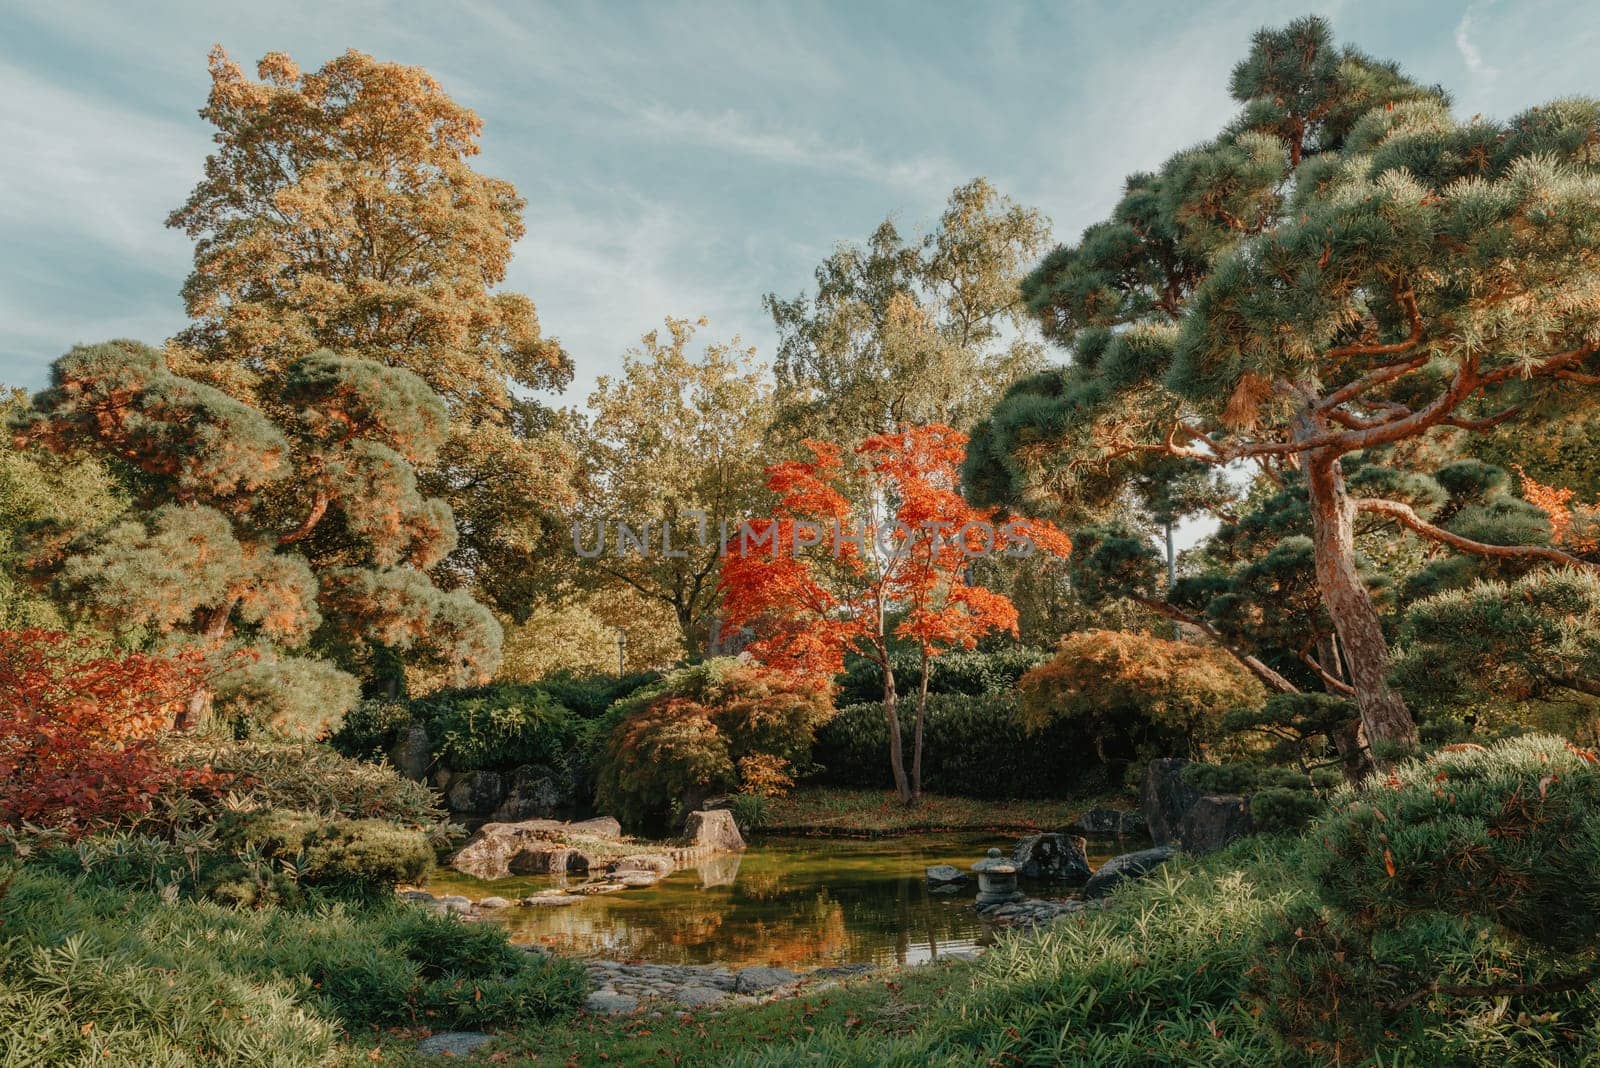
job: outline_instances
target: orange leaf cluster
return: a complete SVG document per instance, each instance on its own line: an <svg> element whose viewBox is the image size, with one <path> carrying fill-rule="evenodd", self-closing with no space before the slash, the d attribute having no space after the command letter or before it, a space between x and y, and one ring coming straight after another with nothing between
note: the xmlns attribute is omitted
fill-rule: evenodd
<svg viewBox="0 0 1600 1068"><path fill-rule="evenodd" d="M158 750L158 738L200 681L202 666L198 651L163 658L139 653L95 654L88 642L55 631L35 628L0 632L0 823L29 821L81 834L148 811L154 798L175 779ZM199 773L178 784L184 788L210 786Z"/></svg>
<svg viewBox="0 0 1600 1068"><path fill-rule="evenodd" d="M767 469L767 487L780 499L773 518L756 521L729 542L722 580L725 618L730 625L754 627L758 635L749 650L766 664L780 669L822 676L837 674L848 651L886 657L885 618L901 613L893 634L915 641L930 658L952 648L971 648L982 635L996 630L1016 633L1017 613L1008 597L968 582L970 560L984 553L1017 551L1026 545L1063 557L1071 550L1068 538L1048 523L1016 519L1005 523L997 510L973 508L959 493L959 472L968 438L947 426L932 424L869 437L856 448L857 466L848 472L841 449L827 442L807 441L813 459L784 462ZM875 509L888 502L880 522Z"/></svg>
<svg viewBox="0 0 1600 1068"><path fill-rule="evenodd" d="M1580 554L1588 554L1600 551L1600 504L1573 504L1575 493L1571 488L1558 488L1539 483L1518 466L1517 471L1525 499L1546 514L1551 524L1553 544Z"/></svg>

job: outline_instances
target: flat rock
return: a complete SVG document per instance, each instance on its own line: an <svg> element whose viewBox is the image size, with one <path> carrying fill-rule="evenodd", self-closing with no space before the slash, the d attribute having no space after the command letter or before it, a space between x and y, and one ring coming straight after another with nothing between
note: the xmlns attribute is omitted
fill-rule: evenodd
<svg viewBox="0 0 1600 1068"><path fill-rule="evenodd" d="M815 969L806 975L806 979L851 978L870 974L878 970L876 965L868 963L857 963L822 967Z"/></svg>
<svg viewBox="0 0 1600 1068"><path fill-rule="evenodd" d="M658 854L635 854L621 858L610 868L614 872L648 872L660 877L670 875L676 866L670 857Z"/></svg>
<svg viewBox="0 0 1600 1068"><path fill-rule="evenodd" d="M416 1052L426 1056L466 1057L480 1047L495 1041L495 1036L479 1032L447 1032L434 1035L419 1042Z"/></svg>
<svg viewBox="0 0 1600 1068"><path fill-rule="evenodd" d="M794 981L797 977L795 973L787 969L770 967L756 966L742 969L735 975L734 991L740 994L750 994L764 992Z"/></svg>
<svg viewBox="0 0 1600 1068"><path fill-rule="evenodd" d="M925 873L928 882L935 885L944 884L960 884L968 881L970 877L967 873L952 865L935 865L927 868Z"/></svg>
<svg viewBox="0 0 1600 1068"><path fill-rule="evenodd" d="M1177 853L1176 846L1164 845L1149 849L1114 857L1099 868L1083 889L1085 899L1095 899L1103 897L1118 885L1126 880L1143 876L1165 863Z"/></svg>
<svg viewBox="0 0 1600 1068"><path fill-rule="evenodd" d="M689 985L679 989L671 999L682 1005L690 1007L698 1007L718 1003L724 1000L729 996L729 992L712 986Z"/></svg>
<svg viewBox="0 0 1600 1068"><path fill-rule="evenodd" d="M480 909L496 910L505 908L510 906L513 902L503 897L495 896L491 896L479 900L475 905Z"/></svg>
<svg viewBox="0 0 1600 1068"><path fill-rule="evenodd" d="M557 874L568 871L585 871L603 867L626 856L637 855L637 846L621 839L620 825L608 816L569 824L549 819L487 823L451 857L450 864L455 870L486 880L504 878L512 874Z"/></svg>
<svg viewBox="0 0 1600 1068"><path fill-rule="evenodd" d="M526 907L565 907L577 905L582 901L581 897L564 893L535 895L521 899L519 904Z"/></svg>
<svg viewBox="0 0 1600 1068"><path fill-rule="evenodd" d="M610 874L607 879L629 889L647 888L655 885L660 882L660 876L650 872L642 871L623 871Z"/></svg>
<svg viewBox="0 0 1600 1068"><path fill-rule="evenodd" d="M585 1011L594 1014L628 1014L637 1010L639 1002L637 997L612 991L600 990L589 994L584 1005Z"/></svg>

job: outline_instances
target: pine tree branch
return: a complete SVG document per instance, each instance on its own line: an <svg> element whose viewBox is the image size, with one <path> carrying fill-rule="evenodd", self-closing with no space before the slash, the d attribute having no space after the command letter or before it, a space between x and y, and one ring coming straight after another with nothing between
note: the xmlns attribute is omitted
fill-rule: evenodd
<svg viewBox="0 0 1600 1068"><path fill-rule="evenodd" d="M1238 649L1228 642L1214 626L1202 617L1189 613L1165 600L1130 594L1131 599L1159 615L1197 629L1275 692L1284 693L1299 693L1299 688L1253 655Z"/></svg>
<svg viewBox="0 0 1600 1068"><path fill-rule="evenodd" d="M1433 993L1456 997L1509 997L1558 993L1583 989L1600 979L1600 965L1571 976L1539 983L1516 983L1473 985L1455 985L1433 982L1388 1006L1390 1013L1398 1013Z"/></svg>
<svg viewBox="0 0 1600 1068"><path fill-rule="evenodd" d="M1366 512L1383 515L1418 534L1466 553L1488 557L1507 559L1544 559L1559 564L1599 571L1600 566L1550 546L1505 546L1479 542L1454 533L1424 520L1407 504L1378 498L1361 498L1353 501L1352 506L1357 513Z"/></svg>

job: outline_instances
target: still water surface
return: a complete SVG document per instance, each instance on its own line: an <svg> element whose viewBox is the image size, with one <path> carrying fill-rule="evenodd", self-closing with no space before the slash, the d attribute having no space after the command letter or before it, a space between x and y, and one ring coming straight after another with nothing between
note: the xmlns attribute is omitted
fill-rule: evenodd
<svg viewBox="0 0 1600 1068"><path fill-rule="evenodd" d="M841 963L914 964L981 943L989 932L971 908L975 889L970 883L953 896L930 893L923 869L934 864L950 864L965 870L992 846L1009 847L1016 839L991 833L962 833L870 840L774 837L756 841L744 854L724 855L672 874L654 887L593 896L567 907L511 907L490 914L492 921L506 926L516 942L546 945L571 954L662 963L765 964L811 966ZM441 870L428 886L434 894L460 893L478 899L492 894L514 899L558 885L552 877L521 877L487 882ZM1097 867L1111 852L1091 842L1090 862ZM1024 886L1031 893L1051 895L1049 886Z"/></svg>

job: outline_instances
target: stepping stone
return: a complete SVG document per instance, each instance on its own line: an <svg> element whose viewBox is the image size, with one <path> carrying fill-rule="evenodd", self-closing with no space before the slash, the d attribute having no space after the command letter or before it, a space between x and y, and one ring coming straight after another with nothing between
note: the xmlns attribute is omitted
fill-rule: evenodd
<svg viewBox="0 0 1600 1068"><path fill-rule="evenodd" d="M736 974L734 991L741 994L753 994L773 989L794 981L797 977L795 973L787 969L757 966L743 969Z"/></svg>
<svg viewBox="0 0 1600 1068"><path fill-rule="evenodd" d="M502 909L510 906L511 902L504 897L492 896L480 900L476 903L478 908L492 910Z"/></svg>
<svg viewBox="0 0 1600 1068"><path fill-rule="evenodd" d="M496 1040L494 1036L479 1032L449 1032L434 1035L418 1043L417 1053L427 1056L439 1056L462 1057L467 1056L480 1047Z"/></svg>
<svg viewBox="0 0 1600 1068"><path fill-rule="evenodd" d="M729 996L727 991L707 986L688 986L680 989L670 999L688 1007L697 1007L719 1003Z"/></svg>
<svg viewBox="0 0 1600 1068"><path fill-rule="evenodd" d="M613 991L601 990L590 994L584 1004L585 1011L594 1014L630 1014L638 1009L638 998Z"/></svg>

